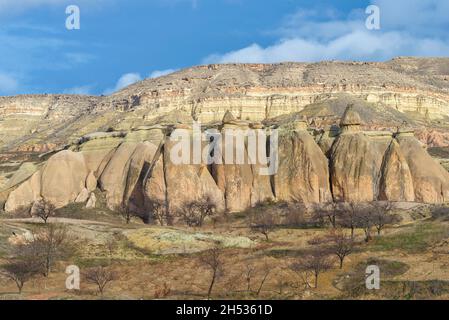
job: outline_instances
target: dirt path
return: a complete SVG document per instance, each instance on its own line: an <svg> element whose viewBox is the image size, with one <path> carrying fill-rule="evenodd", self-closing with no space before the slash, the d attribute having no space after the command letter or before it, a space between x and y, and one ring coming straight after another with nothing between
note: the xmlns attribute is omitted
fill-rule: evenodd
<svg viewBox="0 0 449 320"><path fill-rule="evenodd" d="M101 221L89 220L74 219L68 218L50 218L47 223L63 223L76 225L91 224L104 225L108 226L112 226L115 224ZM0 219L0 223L32 223L43 224L43 222L40 218L34 217L30 218L26 218L4 219Z"/></svg>

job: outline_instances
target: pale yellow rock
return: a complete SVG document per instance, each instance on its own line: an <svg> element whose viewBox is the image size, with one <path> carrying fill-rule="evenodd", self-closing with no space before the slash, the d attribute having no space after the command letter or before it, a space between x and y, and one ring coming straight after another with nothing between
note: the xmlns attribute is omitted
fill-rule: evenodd
<svg viewBox="0 0 449 320"><path fill-rule="evenodd" d="M106 192L107 207L112 210L116 210L123 204L126 186L127 174L129 170L130 161L129 161L136 147L136 143L122 143L114 153L105 168L99 179L101 189Z"/></svg>
<svg viewBox="0 0 449 320"><path fill-rule="evenodd" d="M117 150L118 147L115 149L110 150L107 154L101 161L97 169L94 173L94 176L97 177L97 181L99 181L99 179L104 171L106 167L109 163Z"/></svg>
<svg viewBox="0 0 449 320"><path fill-rule="evenodd" d="M84 188L79 194L75 200L75 203L86 203L89 198L89 192L87 188Z"/></svg>
<svg viewBox="0 0 449 320"><path fill-rule="evenodd" d="M3 187L0 186L0 190L6 190L14 187L20 184L29 178L36 172L39 170L39 167L33 163L29 162L23 162L19 168L8 181L4 183Z"/></svg>
<svg viewBox="0 0 449 320"><path fill-rule="evenodd" d="M412 175L410 169L397 141L393 139L385 156L384 162L382 166L382 176L380 182L379 195L378 200L384 200L398 202L413 202L415 199Z"/></svg>
<svg viewBox="0 0 449 320"><path fill-rule="evenodd" d="M334 126L329 126L325 128L321 134L317 137L317 143L325 155L329 157L332 146L340 132L340 128L338 126L332 125Z"/></svg>
<svg viewBox="0 0 449 320"><path fill-rule="evenodd" d="M187 203L200 199L202 195L201 184L199 176L200 165L190 164L176 164L171 157L171 149L178 143L168 140L165 142L164 149L164 168L167 199L170 211L174 212L179 210Z"/></svg>
<svg viewBox="0 0 449 320"><path fill-rule="evenodd" d="M154 160L148 176L145 178L147 178L144 182L144 190L145 198L148 199L164 202L166 199L167 191L165 181L164 166L163 159L163 155L159 154Z"/></svg>
<svg viewBox="0 0 449 320"><path fill-rule="evenodd" d="M86 208L89 209L94 208L96 207L96 203L97 199L94 193L91 193L88 200L86 204Z"/></svg>
<svg viewBox="0 0 449 320"><path fill-rule="evenodd" d="M216 166L213 172L219 188L225 195L226 207L228 212L239 212L251 207L251 194L253 177L251 167L250 165L241 165L223 164Z"/></svg>
<svg viewBox="0 0 449 320"><path fill-rule="evenodd" d="M274 200L274 196L272 187L271 182L271 176L267 174L269 173L268 170L269 161L267 157L261 159L261 155L267 155L267 149L266 145L269 140L268 136L264 142L265 143L258 143L254 151L251 151L251 153L255 152L254 159L252 162L251 167L253 175L253 182L251 190L251 206L255 206L259 203L262 203L266 201Z"/></svg>
<svg viewBox="0 0 449 320"><path fill-rule="evenodd" d="M13 213L17 211L23 210L31 207L34 202L40 199L41 181L41 172L39 171L34 173L32 177L23 183L17 188L10 193L7 200L5 204L5 211L8 212Z"/></svg>
<svg viewBox="0 0 449 320"><path fill-rule="evenodd" d="M74 201L76 198L85 187L85 183L88 172L86 166L83 155L80 153L76 153L68 150L64 150L56 154L50 158L43 169L41 182L42 187L41 192L42 197L52 203L58 208L62 207Z"/></svg>
<svg viewBox="0 0 449 320"><path fill-rule="evenodd" d="M343 134L338 137L332 148L331 155L331 176L333 196L336 201L351 202L368 202L373 201L376 197L376 182L378 178L378 170L375 159L377 155L375 153L368 137L362 133L357 132L349 134Z"/></svg>
<svg viewBox="0 0 449 320"><path fill-rule="evenodd" d="M282 132L279 138L279 166L278 171L274 178L276 199L284 201L296 201L306 203L313 203L326 202L332 199L329 186L329 178L328 161L324 154L312 137L306 130L292 131Z"/></svg>
<svg viewBox="0 0 449 320"><path fill-rule="evenodd" d="M93 139L88 141L84 143L79 147L79 151L84 155L85 160L88 171L92 171L94 172L98 170L103 160L109 155L111 151L115 150L122 141L122 139L118 137L106 137L108 138L97 139Z"/></svg>
<svg viewBox="0 0 449 320"><path fill-rule="evenodd" d="M426 203L443 203L449 201L449 173L424 150L418 140L412 136L406 135L405 136L399 135L397 138L398 142L410 169L413 181L415 197L415 201Z"/></svg>
<svg viewBox="0 0 449 320"><path fill-rule="evenodd" d="M218 187L215 182L212 176L205 166L200 169L199 175L202 197L205 198L209 197L216 206L218 212L225 212L226 206L223 193Z"/></svg>
<svg viewBox="0 0 449 320"><path fill-rule="evenodd" d="M335 201L354 202L369 202L377 199L379 192L379 185L381 174L381 169L385 154L391 142L392 134L387 132L382 132L374 134L362 132L360 126L362 122L359 115L350 104L345 111L340 123L341 129L341 133L336 139L329 154L331 161L330 169L333 197Z"/></svg>
<svg viewBox="0 0 449 320"><path fill-rule="evenodd" d="M153 160L158 149L157 146L150 142L144 142L137 145L129 161L129 167L127 175L124 198L128 203L132 203L135 211L141 214L145 214L145 201L143 183L145 175Z"/></svg>
<svg viewBox="0 0 449 320"><path fill-rule="evenodd" d="M225 131L236 129L243 130L247 128L236 125L229 126L227 124L222 131L223 140L221 153L218 151L215 157L222 160L220 164L218 159L211 167L213 176L219 188L224 194L227 212L239 212L251 207L251 198L253 183L253 174L251 165L248 160L248 155L245 143L237 146L237 139L225 139ZM238 149L243 159L237 159L237 149ZM229 160L225 154L233 155ZM232 136L232 132L228 131L229 135Z"/></svg>
<svg viewBox="0 0 449 320"><path fill-rule="evenodd" d="M90 192L94 191L97 187L97 180L95 176L93 171L90 171L86 179L86 187L89 192Z"/></svg>

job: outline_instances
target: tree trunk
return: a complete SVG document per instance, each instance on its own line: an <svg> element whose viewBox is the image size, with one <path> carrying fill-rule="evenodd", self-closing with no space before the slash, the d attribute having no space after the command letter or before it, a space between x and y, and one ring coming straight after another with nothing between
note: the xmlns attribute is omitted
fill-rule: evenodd
<svg viewBox="0 0 449 320"><path fill-rule="evenodd" d="M49 276L51 269L50 271L51 267L51 261L49 255L51 254L48 254L46 258L45 267L45 272L44 276L47 277Z"/></svg>
<svg viewBox="0 0 449 320"><path fill-rule="evenodd" d="M371 233L370 229L365 229L365 242L367 242L368 243L371 239Z"/></svg>
<svg viewBox="0 0 449 320"><path fill-rule="evenodd" d="M216 276L216 272L214 269L213 275L210 286L209 285L208 294L208 300L210 300L211 295L213 287L215 282Z"/></svg>
<svg viewBox="0 0 449 320"><path fill-rule="evenodd" d="M256 294L258 297L266 280L269 274L269 273L270 272L266 273L256 293Z"/></svg>
<svg viewBox="0 0 449 320"><path fill-rule="evenodd" d="M23 290L24 283L20 281L16 281L16 284L20 295L22 292L22 288Z"/></svg>
<svg viewBox="0 0 449 320"><path fill-rule="evenodd" d="M264 235L265 236L267 243L269 241L269 237L267 232L265 232Z"/></svg>

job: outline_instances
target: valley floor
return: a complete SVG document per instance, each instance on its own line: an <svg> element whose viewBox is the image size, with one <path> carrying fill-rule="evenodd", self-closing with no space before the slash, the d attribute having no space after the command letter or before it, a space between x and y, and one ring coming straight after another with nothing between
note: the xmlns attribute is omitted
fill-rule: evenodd
<svg viewBox="0 0 449 320"><path fill-rule="evenodd" d="M449 217L427 218L387 227L381 236L376 236L368 243L363 242L363 230L356 230L356 239L360 240L353 253L346 258L342 270L334 260L333 267L319 275L318 286L314 288L313 277L292 267L312 245L310 239L328 233L328 228L308 228L278 227L270 233L268 242L262 235L251 232L245 222L244 214L238 214L216 228L209 224L201 228L148 226L136 220L127 225L118 217L111 214L97 219L51 218L49 224L61 223L65 225L70 233L77 236L77 253L69 259L57 262L48 277L37 276L26 282L20 295L14 282L6 278L0 278L0 299L195 299L206 299L212 273L201 257L206 251L221 243L220 259L223 263L211 294L211 299L449 299ZM0 264L6 263L14 238L29 231L34 232L44 225L39 219L2 217L0 221ZM98 292L96 285L83 279L84 270L100 265L105 265L117 275L107 284L102 297ZM80 291L66 290L66 267L70 265L77 265L81 271ZM368 290L365 286L366 266L375 264L380 267L380 290Z"/></svg>

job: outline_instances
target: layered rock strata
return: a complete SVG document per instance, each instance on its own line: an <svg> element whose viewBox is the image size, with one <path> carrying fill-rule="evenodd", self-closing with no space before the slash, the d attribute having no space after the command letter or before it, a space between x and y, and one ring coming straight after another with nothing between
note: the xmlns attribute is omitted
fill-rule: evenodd
<svg viewBox="0 0 449 320"><path fill-rule="evenodd" d="M159 123L159 117L170 115L180 118L182 114L204 122L219 122L228 109L240 120L258 121L302 111L308 105L331 101L345 95L359 99L376 110L394 112L395 116L419 120L424 127L427 121L443 125L449 116L449 90L448 59L398 58L384 63L346 62L333 61L316 63L246 64L209 65L188 68L160 78L144 80L109 96L99 97L68 95L29 95L13 97L0 97L0 151L44 152L56 149L74 137L97 131L105 131L109 128L128 131L134 128ZM430 140L429 144L447 140L445 136L424 133L421 138Z"/></svg>

